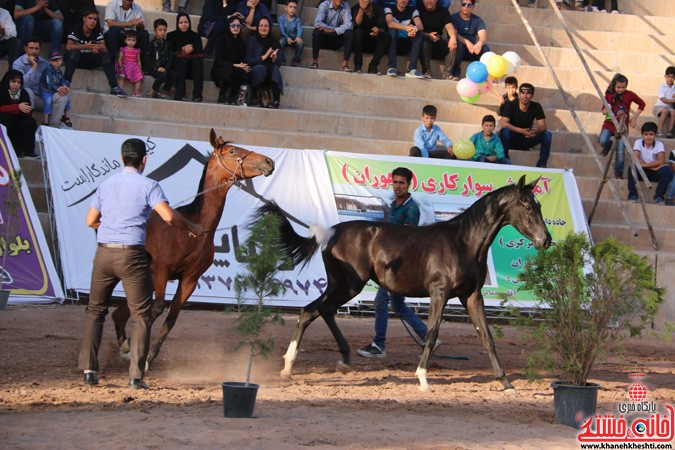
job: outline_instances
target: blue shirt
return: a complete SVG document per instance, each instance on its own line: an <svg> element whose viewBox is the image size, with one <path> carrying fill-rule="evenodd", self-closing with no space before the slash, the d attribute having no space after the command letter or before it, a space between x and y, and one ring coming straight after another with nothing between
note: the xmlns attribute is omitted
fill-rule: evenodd
<svg viewBox="0 0 675 450"><path fill-rule="evenodd" d="M328 0L323 2L319 5L317 14L314 23L314 27L321 26L334 29L337 35L343 35L347 30L352 29L352 19L350 7L346 2L341 3L340 7L336 10L333 7L331 0Z"/></svg>
<svg viewBox="0 0 675 450"><path fill-rule="evenodd" d="M423 123L414 131L414 145L419 148L422 157L429 157L429 152L435 150L437 146L437 142L440 140L446 147L452 147L453 143L436 124L432 125L431 130L428 130Z"/></svg>
<svg viewBox="0 0 675 450"><path fill-rule="evenodd" d="M103 182L94 194L91 207L101 213L101 223L98 229L97 238L98 243L116 243L130 245L145 245L146 225L150 212L161 202L167 200L160 186L157 182L146 177L132 167L125 167L122 172L112 176Z"/></svg>
<svg viewBox="0 0 675 450"><path fill-rule="evenodd" d="M410 195L402 205L396 205L396 199L392 202L389 216L388 223L403 225L411 225L418 226L420 215L419 207Z"/></svg>
<svg viewBox="0 0 675 450"><path fill-rule="evenodd" d="M33 91L36 95L40 95L41 91L40 86L40 78L41 74L46 68L51 66L45 58L39 57L38 58L37 70L34 70L27 57L25 54L13 61L12 68L19 71L23 74L23 79L24 81L23 86Z"/></svg>
<svg viewBox="0 0 675 450"><path fill-rule="evenodd" d="M497 160L504 158L504 149L501 141L495 132L493 133L489 140L486 141L482 131L471 136L470 141L475 145L475 153L471 160L477 161L481 155L486 157L491 156L497 156Z"/></svg>
<svg viewBox="0 0 675 450"><path fill-rule="evenodd" d="M286 38L290 38L293 40L302 35L302 25L299 17L297 16L290 21L284 12L278 20L278 23L281 35L282 40L286 41Z"/></svg>

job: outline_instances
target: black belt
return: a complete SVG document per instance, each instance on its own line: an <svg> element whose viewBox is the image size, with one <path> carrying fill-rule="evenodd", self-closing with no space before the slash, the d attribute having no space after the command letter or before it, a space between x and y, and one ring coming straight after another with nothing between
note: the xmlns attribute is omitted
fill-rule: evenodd
<svg viewBox="0 0 675 450"><path fill-rule="evenodd" d="M123 249L140 250L144 249L144 245L130 245L114 243L98 243L98 247L117 249Z"/></svg>

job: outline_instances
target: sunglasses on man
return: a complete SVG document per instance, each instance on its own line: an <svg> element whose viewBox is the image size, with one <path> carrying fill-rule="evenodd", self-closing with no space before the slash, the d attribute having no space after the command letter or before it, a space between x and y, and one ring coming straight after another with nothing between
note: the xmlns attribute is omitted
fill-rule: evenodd
<svg viewBox="0 0 675 450"><path fill-rule="evenodd" d="M470 2L463 2L462 1L461 6L466 8L471 9L474 7L474 4Z"/></svg>
<svg viewBox="0 0 675 450"><path fill-rule="evenodd" d="M525 94L529 94L532 95L533 93L534 92L530 89L521 89L520 88L519 93Z"/></svg>

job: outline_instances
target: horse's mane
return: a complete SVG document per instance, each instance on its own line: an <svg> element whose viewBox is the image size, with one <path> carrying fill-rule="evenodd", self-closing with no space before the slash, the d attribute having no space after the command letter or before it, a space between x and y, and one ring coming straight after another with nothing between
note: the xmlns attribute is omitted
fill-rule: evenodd
<svg viewBox="0 0 675 450"><path fill-rule="evenodd" d="M483 196L466 209L464 212L448 220L446 223L455 222L466 222L471 223L484 221L486 214L490 214L497 206L502 198L513 194L517 190L517 186L514 184L501 187L498 189Z"/></svg>
<svg viewBox="0 0 675 450"><path fill-rule="evenodd" d="M183 214L188 214L199 211L203 204L203 197L202 193L208 167L208 162L212 156L213 152L209 152L207 156L207 160L205 164L195 197L191 203L177 208L176 210Z"/></svg>

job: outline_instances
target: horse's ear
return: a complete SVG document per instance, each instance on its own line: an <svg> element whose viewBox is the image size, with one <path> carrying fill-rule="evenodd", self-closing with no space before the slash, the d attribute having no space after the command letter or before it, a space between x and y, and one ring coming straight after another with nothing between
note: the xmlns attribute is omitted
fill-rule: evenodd
<svg viewBox="0 0 675 450"><path fill-rule="evenodd" d="M209 141L211 145L211 146L215 148L217 143L216 136L216 134L213 128L210 130Z"/></svg>
<svg viewBox="0 0 675 450"><path fill-rule="evenodd" d="M533 191L541 177L541 176L530 182L526 187L531 191ZM521 180L524 179L524 175L522 179L521 177Z"/></svg>
<svg viewBox="0 0 675 450"><path fill-rule="evenodd" d="M517 184L517 188L520 190L522 190L525 184L525 181L526 175L522 175Z"/></svg>

